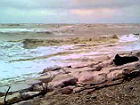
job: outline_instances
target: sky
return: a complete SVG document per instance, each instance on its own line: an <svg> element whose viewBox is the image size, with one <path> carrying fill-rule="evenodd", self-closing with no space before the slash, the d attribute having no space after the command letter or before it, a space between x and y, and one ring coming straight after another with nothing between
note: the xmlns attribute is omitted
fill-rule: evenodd
<svg viewBox="0 0 140 105"><path fill-rule="evenodd" d="M140 23L140 0L0 0L0 23Z"/></svg>

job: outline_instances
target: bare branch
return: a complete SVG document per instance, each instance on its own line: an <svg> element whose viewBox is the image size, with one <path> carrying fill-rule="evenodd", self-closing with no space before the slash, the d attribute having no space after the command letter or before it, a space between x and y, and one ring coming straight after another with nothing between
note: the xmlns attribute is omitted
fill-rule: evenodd
<svg viewBox="0 0 140 105"><path fill-rule="evenodd" d="M12 86L9 86L5 94L4 101L4 105L7 105L6 98L11 87Z"/></svg>

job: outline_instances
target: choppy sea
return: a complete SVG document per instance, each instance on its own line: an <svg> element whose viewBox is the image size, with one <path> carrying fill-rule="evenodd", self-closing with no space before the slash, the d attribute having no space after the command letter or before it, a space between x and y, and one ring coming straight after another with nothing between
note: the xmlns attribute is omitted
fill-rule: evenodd
<svg viewBox="0 0 140 105"><path fill-rule="evenodd" d="M44 57L64 51L72 47L71 45L69 46L59 46L43 47L39 47L31 49L27 49L23 47L23 45L22 41L14 41L6 40L2 39L4 40L0 40L0 86L1 86L24 80L25 79L26 79L38 76L38 72L42 71L43 69L47 67L60 66L65 65L65 63L60 61L63 60L59 56L47 58L48 59L34 59L35 58ZM17 35L22 33L27 35L31 33L35 33L46 32L48 31L47 28L31 28L31 26L29 27L28 25L23 27L18 28L18 24L17 26L11 26L5 25L0 27L0 36L2 36L6 35L11 37L12 34L13 38L15 34L17 37ZM34 60L32 60L33 57Z"/></svg>

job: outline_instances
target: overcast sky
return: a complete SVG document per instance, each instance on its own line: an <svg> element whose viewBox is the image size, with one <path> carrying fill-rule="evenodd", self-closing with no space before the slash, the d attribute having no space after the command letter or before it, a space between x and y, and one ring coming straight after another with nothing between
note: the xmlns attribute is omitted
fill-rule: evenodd
<svg viewBox="0 0 140 105"><path fill-rule="evenodd" d="M140 0L0 0L0 23L140 23Z"/></svg>

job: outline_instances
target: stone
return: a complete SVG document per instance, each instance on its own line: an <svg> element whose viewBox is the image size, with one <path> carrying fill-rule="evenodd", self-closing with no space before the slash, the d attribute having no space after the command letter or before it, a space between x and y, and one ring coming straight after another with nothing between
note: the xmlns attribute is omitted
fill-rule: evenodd
<svg viewBox="0 0 140 105"><path fill-rule="evenodd" d="M110 68L109 71L110 71L107 75L107 79L110 80L120 79L123 78L127 79L128 78L133 78L138 76L139 74L139 70L138 70L140 67L140 62L134 62L126 64L119 66Z"/></svg>
<svg viewBox="0 0 140 105"><path fill-rule="evenodd" d="M88 67L92 68L96 65L100 64L101 62L100 60L99 62L95 62L95 63L88 64Z"/></svg>
<svg viewBox="0 0 140 105"><path fill-rule="evenodd" d="M112 80L119 79L124 77L123 72L123 70L117 70L113 71L108 74L107 75L107 80Z"/></svg>
<svg viewBox="0 0 140 105"><path fill-rule="evenodd" d="M134 55L140 57L140 52L138 52Z"/></svg>
<svg viewBox="0 0 140 105"><path fill-rule="evenodd" d="M32 91L44 92L44 95L47 91L47 84L43 83L41 85L37 84L33 85L33 90Z"/></svg>
<svg viewBox="0 0 140 105"><path fill-rule="evenodd" d="M52 91L50 92L46 92L48 93L44 96L47 98L49 98L49 97L54 95L58 93L57 91Z"/></svg>
<svg viewBox="0 0 140 105"><path fill-rule="evenodd" d="M107 78L106 80L107 75L104 73L100 74L94 76L94 81L93 79L92 84L96 84L94 85L99 84L106 82Z"/></svg>
<svg viewBox="0 0 140 105"><path fill-rule="evenodd" d="M93 72L83 71L85 72L81 72L78 76L77 74L78 80L79 83L88 81L93 80L94 76L93 77Z"/></svg>
<svg viewBox="0 0 140 105"><path fill-rule="evenodd" d="M60 70L52 71L48 71L42 74L41 75L40 79L43 80L44 78L48 78L49 79L53 78L58 75L62 74L66 74L65 70L61 69Z"/></svg>
<svg viewBox="0 0 140 105"><path fill-rule="evenodd" d="M102 83L106 81L106 74L104 73L105 74L100 74L96 71L97 72L90 72L84 71L86 72L81 72L83 73L79 74L78 83L92 84L98 84Z"/></svg>
<svg viewBox="0 0 140 105"><path fill-rule="evenodd" d="M139 33L133 33L133 35L139 35Z"/></svg>
<svg viewBox="0 0 140 105"><path fill-rule="evenodd" d="M82 87L77 87L73 89L73 93L78 93L84 90L86 88Z"/></svg>
<svg viewBox="0 0 140 105"><path fill-rule="evenodd" d="M124 56L122 57L118 54L117 54L114 59L113 61L115 64L115 65L119 66L124 64L134 62L139 60L138 57L134 56Z"/></svg>
<svg viewBox="0 0 140 105"><path fill-rule="evenodd" d="M86 64L80 63L82 64L78 64L72 65L73 70L74 69L78 69L86 67L88 67L88 64Z"/></svg>
<svg viewBox="0 0 140 105"><path fill-rule="evenodd" d="M128 93L132 91L134 88L135 87L131 86L129 87L128 87L125 89Z"/></svg>
<svg viewBox="0 0 140 105"><path fill-rule="evenodd" d="M140 75L140 70L135 70L129 73L127 72L124 73L125 76L124 79L126 80L130 80L136 77L139 77Z"/></svg>
<svg viewBox="0 0 140 105"><path fill-rule="evenodd" d="M90 89L94 87L90 84L84 84L84 86L82 86L86 89Z"/></svg>
<svg viewBox="0 0 140 105"><path fill-rule="evenodd" d="M46 83L50 82L53 78L52 76L48 75L43 75L45 76L40 76L38 79L44 83Z"/></svg>
<svg viewBox="0 0 140 105"><path fill-rule="evenodd" d="M60 70L62 68L58 66L53 66L55 67L49 67L43 70L41 73L42 74L49 71L53 71Z"/></svg>
<svg viewBox="0 0 140 105"><path fill-rule="evenodd" d="M20 94L22 99L27 99L32 98L39 95L40 92L36 91L37 92L24 92Z"/></svg>
<svg viewBox="0 0 140 105"><path fill-rule="evenodd" d="M111 81L107 81L106 83L98 85L98 86L95 87L97 88L102 88L107 86L111 86L120 84L124 82L124 79L117 79L119 80Z"/></svg>
<svg viewBox="0 0 140 105"><path fill-rule="evenodd" d="M78 79L72 76L73 75L65 74L61 74L63 75L59 75L55 77L52 81L48 83L48 87L49 89L53 89L59 87L64 87L68 86L75 85L78 80Z"/></svg>
<svg viewBox="0 0 140 105"><path fill-rule="evenodd" d="M95 92L95 88L91 88L93 89L87 89L83 91L82 92L82 93L87 94L91 94L94 90Z"/></svg>
<svg viewBox="0 0 140 105"><path fill-rule="evenodd" d="M91 99L96 99L97 98L97 94L93 93L91 96Z"/></svg>
<svg viewBox="0 0 140 105"><path fill-rule="evenodd" d="M42 91L43 90L43 86L41 85L36 84L36 85L33 86L33 91Z"/></svg>
<svg viewBox="0 0 140 105"><path fill-rule="evenodd" d="M104 67L100 65L95 68L96 71L99 71Z"/></svg>
<svg viewBox="0 0 140 105"><path fill-rule="evenodd" d="M38 105L33 103L33 100L26 100L26 101L22 101L14 104L12 105ZM39 105L39 104L38 104Z"/></svg>
<svg viewBox="0 0 140 105"><path fill-rule="evenodd" d="M73 91L74 90L70 87L63 87L65 88L61 88L59 91L59 93L66 94L71 94Z"/></svg>
<svg viewBox="0 0 140 105"><path fill-rule="evenodd" d="M104 67L101 65L97 65L92 68L88 70L88 69L85 71L99 71Z"/></svg>

